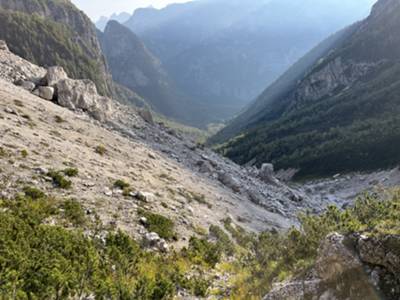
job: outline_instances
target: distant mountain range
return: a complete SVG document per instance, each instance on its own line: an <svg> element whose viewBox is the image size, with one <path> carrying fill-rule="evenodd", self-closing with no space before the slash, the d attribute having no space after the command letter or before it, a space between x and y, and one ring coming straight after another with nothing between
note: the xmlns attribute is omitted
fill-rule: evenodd
<svg viewBox="0 0 400 300"><path fill-rule="evenodd" d="M126 12L122 12L120 13L115 13L113 14L109 17L103 16L98 19L95 24L96 26L99 30L104 31L104 30L106 26L109 21L116 21L122 24L123 23L127 21L131 16L132 15Z"/></svg>
<svg viewBox="0 0 400 300"><path fill-rule="evenodd" d="M322 1L308 0L251 0L245 1L233 0L203 0L180 4L174 4L160 10L152 8L138 9L125 24L140 37L149 50L160 59L164 69L179 91L185 95L185 101L189 106L198 106L203 107L195 116L201 115L201 122L191 121L192 125L203 126L209 123L231 118L248 104L290 66L326 37L367 15L374 0L326 0Z"/></svg>
<svg viewBox="0 0 400 300"><path fill-rule="evenodd" d="M396 0L381 0L374 7L370 16L363 21L355 24L329 38L300 60L262 94L246 111L233 121L210 141L222 144L220 150L234 161L244 164L255 159L255 163L272 162L279 168L299 168L298 176L317 176L359 170L368 170L387 167L398 164L400 160L400 66L400 2Z"/></svg>

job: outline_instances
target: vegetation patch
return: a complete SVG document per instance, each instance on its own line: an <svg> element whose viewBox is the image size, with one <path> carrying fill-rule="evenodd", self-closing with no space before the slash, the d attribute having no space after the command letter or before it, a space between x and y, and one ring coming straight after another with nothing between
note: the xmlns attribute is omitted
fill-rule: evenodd
<svg viewBox="0 0 400 300"><path fill-rule="evenodd" d="M114 188L121 189L121 190L128 189L130 186L130 184L124 181L119 179L120 180L116 180L113 185Z"/></svg>
<svg viewBox="0 0 400 300"><path fill-rule="evenodd" d="M62 174L63 172L66 176L71 177L75 177L79 174L79 170L76 168L67 168L62 171Z"/></svg>
<svg viewBox="0 0 400 300"><path fill-rule="evenodd" d="M40 199L46 197L46 194L42 191L39 189L35 187L29 186L27 186L23 188L23 191L26 197L27 197L34 200Z"/></svg>
<svg viewBox="0 0 400 300"><path fill-rule="evenodd" d="M184 289L193 296L206 297L211 281L200 268L195 274L191 273L194 265L184 252L175 252L167 255L145 252L137 242L121 231L113 232L101 227L97 229L106 233L106 238L100 238L97 230L84 234L80 222L75 222L83 217L81 207L76 200L60 200L60 203L46 197L35 200L27 197L18 197L12 200L0 201L0 299L69 299L91 295L97 299L135 299L152 300L173 299L178 290ZM50 218L63 219L67 221L74 220L75 228L65 228L58 226L47 225L45 221ZM89 228L96 226L87 219L85 225Z"/></svg>
<svg viewBox="0 0 400 300"><path fill-rule="evenodd" d="M52 178L53 183L57 188L66 189L70 189L72 186L72 182L64 177L63 172L59 171L55 171L51 170L47 175L48 176L51 178Z"/></svg>
<svg viewBox="0 0 400 300"><path fill-rule="evenodd" d="M103 156L107 153L107 149L103 146L102 145L98 145L97 147L96 145L95 152L98 154L102 156Z"/></svg>
<svg viewBox="0 0 400 300"><path fill-rule="evenodd" d="M168 240L177 239L176 234L174 230L175 225L173 221L166 217L161 215L141 210L140 209L139 214L147 219L147 221L145 225L148 231L157 233L161 238Z"/></svg>

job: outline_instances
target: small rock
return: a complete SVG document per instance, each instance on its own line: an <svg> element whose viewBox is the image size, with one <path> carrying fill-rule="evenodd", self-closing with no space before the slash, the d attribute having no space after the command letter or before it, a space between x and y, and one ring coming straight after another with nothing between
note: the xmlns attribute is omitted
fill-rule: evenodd
<svg viewBox="0 0 400 300"><path fill-rule="evenodd" d="M154 232L149 232L151 233L147 233L144 237L144 242L147 247L150 247L157 246L157 244L160 240L160 238L158 234Z"/></svg>
<svg viewBox="0 0 400 300"><path fill-rule="evenodd" d="M49 173L49 170L47 168L43 167L38 167L34 169L35 172L42 175L45 175Z"/></svg>
<svg viewBox="0 0 400 300"><path fill-rule="evenodd" d="M109 188L105 188L104 193L105 195L110 197L111 195L112 197L113 193Z"/></svg>
<svg viewBox="0 0 400 300"><path fill-rule="evenodd" d="M157 246L160 251L164 253L170 252L169 251L169 246L167 242L163 239L162 239L158 242Z"/></svg>
<svg viewBox="0 0 400 300"><path fill-rule="evenodd" d="M147 218L143 217L142 216L139 220L140 224L145 225L149 224L148 223L148 222Z"/></svg>
<svg viewBox="0 0 400 300"><path fill-rule="evenodd" d="M134 192L133 197L140 201L147 202L148 202L148 200L145 194L139 191L135 193Z"/></svg>
<svg viewBox="0 0 400 300"><path fill-rule="evenodd" d="M35 89L36 85L34 82L25 80L19 80L21 81L17 81L16 84L17 85L30 92L31 92Z"/></svg>
<svg viewBox="0 0 400 300"><path fill-rule="evenodd" d="M4 107L4 112L11 114L17 115L16 114L18 113L14 112L16 111L8 107L6 107L5 109Z"/></svg>

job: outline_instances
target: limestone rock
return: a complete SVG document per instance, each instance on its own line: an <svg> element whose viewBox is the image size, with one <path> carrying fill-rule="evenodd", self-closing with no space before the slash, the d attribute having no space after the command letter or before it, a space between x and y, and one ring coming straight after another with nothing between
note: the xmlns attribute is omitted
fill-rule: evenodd
<svg viewBox="0 0 400 300"><path fill-rule="evenodd" d="M240 182L230 174L224 172L220 172L218 175L218 179L221 183L230 188L234 191L236 192L240 192L241 190L240 186Z"/></svg>
<svg viewBox="0 0 400 300"><path fill-rule="evenodd" d="M388 236L377 238L379 237L367 237L361 236L358 242L358 248L360 255L361 260L366 263L379 266L383 266L389 271L394 274L400 274L400 235L388 235Z"/></svg>
<svg viewBox="0 0 400 300"><path fill-rule="evenodd" d="M349 243L344 236L337 233L334 233L326 237L321 246L318 252L319 256L317 260L315 268L317 272L319 278L326 281L334 279L340 276L346 272L353 269L362 269L362 263L358 258L355 252L350 250L348 246L346 246L346 242Z"/></svg>
<svg viewBox="0 0 400 300"><path fill-rule="evenodd" d="M68 79L68 77L66 73L62 67L58 66L52 66L54 67L50 67L47 69L47 73L44 79L45 79L45 81L46 85L50 86L54 86L60 81L66 79Z"/></svg>
<svg viewBox="0 0 400 300"><path fill-rule="evenodd" d="M149 109L140 109L138 112L141 117L142 117L144 121L151 125L155 125L153 117Z"/></svg>
<svg viewBox="0 0 400 300"><path fill-rule="evenodd" d="M4 40L0 40L0 50L9 51L7 44Z"/></svg>
<svg viewBox="0 0 400 300"><path fill-rule="evenodd" d="M266 163L262 164L262 165L258 175L259 175L259 178L266 183L273 184L277 184L278 182L276 178L274 176L274 168L273 164Z"/></svg>
<svg viewBox="0 0 400 300"><path fill-rule="evenodd" d="M111 113L112 109L112 103L110 99L98 95L95 84L89 80L81 80L63 79L56 83L57 93L57 101L59 105L74 110L80 109L90 114L91 116L100 121L105 121Z"/></svg>
<svg viewBox="0 0 400 300"><path fill-rule="evenodd" d="M55 91L53 87L45 86L40 86L38 89L39 97L46 100L53 100Z"/></svg>
<svg viewBox="0 0 400 300"><path fill-rule="evenodd" d="M26 80L19 80L16 82L16 86L17 85L30 92L31 92L35 89L36 85L34 82Z"/></svg>

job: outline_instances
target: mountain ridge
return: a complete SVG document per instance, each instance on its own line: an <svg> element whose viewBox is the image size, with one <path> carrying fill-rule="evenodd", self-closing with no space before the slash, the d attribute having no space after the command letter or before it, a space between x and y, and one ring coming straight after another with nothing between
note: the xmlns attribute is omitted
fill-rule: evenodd
<svg viewBox="0 0 400 300"><path fill-rule="evenodd" d="M258 113L260 117L251 123L252 114L242 125L242 136L222 146L221 150L237 162L245 163L256 157L260 161L272 161L282 168L300 168L299 176L326 175L357 170L371 170L393 166L399 159L394 150L399 139L395 133L397 108L396 104L398 84L396 80L398 72L398 55L396 51L400 45L395 33L400 12L399 2L381 1L374 6L370 16L363 21L353 25L344 41L333 46L328 53L311 66L305 75L299 75L296 85L284 85L283 94L274 98L271 88L259 97L258 103L265 104ZM234 128L229 126L215 138L221 137ZM252 151L245 153L241 149L250 147Z"/></svg>

